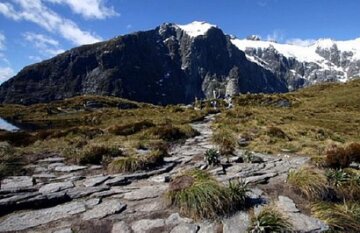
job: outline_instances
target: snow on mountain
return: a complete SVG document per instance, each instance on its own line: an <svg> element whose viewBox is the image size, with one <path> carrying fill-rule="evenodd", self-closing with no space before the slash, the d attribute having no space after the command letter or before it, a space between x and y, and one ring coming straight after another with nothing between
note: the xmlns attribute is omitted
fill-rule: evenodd
<svg viewBox="0 0 360 233"><path fill-rule="evenodd" d="M356 76L360 76L360 38L346 41L337 41L329 39L320 39L311 44L304 45L292 44L283 44L271 41L263 41L251 36L245 39L231 38L232 43L246 54L247 59L273 71L273 73L284 78L288 81L290 89L294 89L314 83L325 81L339 81L344 82Z"/></svg>
<svg viewBox="0 0 360 233"><path fill-rule="evenodd" d="M177 26L181 29L187 34L191 37L196 37L201 35L205 35L208 30L213 27L218 27L215 25L213 25L206 22L194 21L194 22L184 25L175 25Z"/></svg>

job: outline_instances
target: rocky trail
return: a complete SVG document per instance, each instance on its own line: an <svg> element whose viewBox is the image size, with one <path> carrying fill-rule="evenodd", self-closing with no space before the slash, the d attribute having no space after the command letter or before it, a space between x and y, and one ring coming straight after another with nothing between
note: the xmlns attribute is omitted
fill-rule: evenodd
<svg viewBox="0 0 360 233"><path fill-rule="evenodd" d="M207 168L203 160L203 156L206 150L214 147L211 141L212 131L210 127L215 115L206 117L204 121L193 123L192 127L201 132L199 136L189 139L183 144L175 146L171 151L171 157L167 157L163 166L155 170L130 174L121 174L109 175L99 166L81 166L65 164L64 158L54 155L38 161L34 164L29 165L34 171L33 176L8 177L2 181L0 192L0 232L54 232L59 233L82 232L117 232L121 233L160 232L208 233L217 232L231 233L246 232L250 219L249 211L239 211L234 215L215 222L196 222L191 219L181 217L176 210L167 206L163 197L171 177L189 168L207 169L220 181L226 183L231 179L239 178L250 184L251 190L249 196L254 206L255 212L260 210L262 205L273 201L282 210L288 215L297 232L320 232L326 230L327 226L318 220L306 215L300 211L289 197L280 195L275 198L266 194L258 184L266 183L270 185L285 182L288 170L292 168L296 168L307 162L307 157L281 155L279 156L252 153L248 162L242 161L245 151L237 150L232 157L222 160L223 167Z"/></svg>

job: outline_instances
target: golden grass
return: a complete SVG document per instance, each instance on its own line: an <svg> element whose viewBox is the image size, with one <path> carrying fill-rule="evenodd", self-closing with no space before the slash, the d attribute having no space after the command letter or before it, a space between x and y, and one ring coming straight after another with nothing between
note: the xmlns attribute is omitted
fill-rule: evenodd
<svg viewBox="0 0 360 233"><path fill-rule="evenodd" d="M314 156L319 156L324 154L325 150L329 145L334 144L341 145L345 143L360 141L360 80L355 80L344 84L331 84L317 85L294 92L283 94L251 94L241 95L235 98L234 109L223 111L215 123L215 127L226 128L230 130L237 136L246 135L251 137L251 141L247 148L259 152L278 153L284 150L299 154ZM280 107L278 103L285 100L291 103L290 107ZM273 127L276 127L276 133Z"/></svg>
<svg viewBox="0 0 360 233"><path fill-rule="evenodd" d="M355 233L359 232L360 226L360 204L355 202L345 202L342 204L337 204L325 202L321 202L319 203L313 204L311 210L313 215L328 224L334 232L344 232Z"/></svg>
<svg viewBox="0 0 360 233"><path fill-rule="evenodd" d="M309 200L322 200L327 198L328 194L328 188L326 176L324 175L322 171L312 167L302 167L297 170L291 170L288 175L287 182L293 189L298 190Z"/></svg>

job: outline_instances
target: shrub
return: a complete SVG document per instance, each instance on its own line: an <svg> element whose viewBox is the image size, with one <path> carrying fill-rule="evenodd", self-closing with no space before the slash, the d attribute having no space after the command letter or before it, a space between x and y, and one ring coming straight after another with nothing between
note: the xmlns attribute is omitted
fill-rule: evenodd
<svg viewBox="0 0 360 233"><path fill-rule="evenodd" d="M174 178L174 179L170 184L169 190L166 194L167 199L171 205L179 208L180 212L181 213L189 217L196 219L215 219L220 216L228 214L244 204L245 196L245 189L239 184L234 184L230 187L226 187L219 184L208 172L197 170L190 170L179 176Z"/></svg>
<svg viewBox="0 0 360 233"><path fill-rule="evenodd" d="M326 150L326 154L325 163L327 167L336 168L341 168L348 167L350 163L350 159L344 148L336 146L337 145L332 145Z"/></svg>
<svg viewBox="0 0 360 233"><path fill-rule="evenodd" d="M299 190L306 198L311 200L318 199L324 199L328 197L328 189L326 176L319 170L311 167L302 167L299 169L290 171L288 175L287 181L295 190Z"/></svg>
<svg viewBox="0 0 360 233"><path fill-rule="evenodd" d="M269 127L267 131L267 135L273 137L284 139L288 137L285 132L281 129L277 127L271 126L273 127Z"/></svg>
<svg viewBox="0 0 360 233"><path fill-rule="evenodd" d="M312 206L311 210L313 215L323 221L327 223L330 227L332 231L337 232L347 232L351 233L351 232L355 233L359 231L360 227L360 204L355 202L346 202L343 204L337 204L325 202L320 202L322 203L317 203Z"/></svg>
<svg viewBox="0 0 360 233"><path fill-rule="evenodd" d="M9 144L5 142L1 142L0 145L0 181L2 177L3 177L16 174L17 170L18 172L22 166L22 160L20 156L15 153L15 149Z"/></svg>
<svg viewBox="0 0 360 233"><path fill-rule="evenodd" d="M108 131L113 134L117 135L121 135L125 136L134 134L142 130L156 126L151 122L145 120L143 121L132 123L121 125L115 125L109 128Z"/></svg>
<svg viewBox="0 0 360 233"><path fill-rule="evenodd" d="M350 145L346 147L346 154L348 155L349 159L351 162L355 162L360 163L360 143L354 143L350 144Z"/></svg>
<svg viewBox="0 0 360 233"><path fill-rule="evenodd" d="M215 166L220 164L219 156L219 152L218 154L217 150L213 149L208 149L205 154L204 157L205 162L209 165L211 166Z"/></svg>
<svg viewBox="0 0 360 233"><path fill-rule="evenodd" d="M248 229L248 232L255 233L265 233L276 232L280 233L285 232L292 232L292 225L289 221L288 218L283 215L280 211L275 208L271 206L265 206L260 212L257 216L252 216L250 225Z"/></svg>
<svg viewBox="0 0 360 233"><path fill-rule="evenodd" d="M228 130L222 129L220 129L215 132L214 133L212 137L214 143L216 143L219 147L219 151L221 155L230 155L234 152L236 144L236 140L232 133Z"/></svg>

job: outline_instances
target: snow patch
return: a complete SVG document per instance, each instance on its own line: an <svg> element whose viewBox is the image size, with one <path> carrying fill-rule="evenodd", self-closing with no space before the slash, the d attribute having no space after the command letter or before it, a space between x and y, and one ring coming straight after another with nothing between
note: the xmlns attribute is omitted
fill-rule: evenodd
<svg viewBox="0 0 360 233"><path fill-rule="evenodd" d="M205 35L208 30L213 27L217 27L218 26L214 25L204 22L196 21L192 22L192 23L184 25L176 25L191 37L196 37L201 35Z"/></svg>

